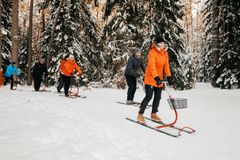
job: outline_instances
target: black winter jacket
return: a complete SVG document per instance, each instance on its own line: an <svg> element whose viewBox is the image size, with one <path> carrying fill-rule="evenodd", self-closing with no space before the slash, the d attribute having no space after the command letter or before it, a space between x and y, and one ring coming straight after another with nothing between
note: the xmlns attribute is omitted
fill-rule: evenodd
<svg viewBox="0 0 240 160"><path fill-rule="evenodd" d="M126 69L125 70L125 76L132 76L137 77L137 73L138 67L139 69L140 67L145 74L145 67L141 58L139 59L136 58L135 55L133 55L129 58Z"/></svg>
<svg viewBox="0 0 240 160"><path fill-rule="evenodd" d="M34 79L38 79L42 78L42 77L45 72L45 76L49 75L48 74L47 67L45 63L43 64L42 65L39 61L38 63L36 63L33 69L33 71L32 75Z"/></svg>

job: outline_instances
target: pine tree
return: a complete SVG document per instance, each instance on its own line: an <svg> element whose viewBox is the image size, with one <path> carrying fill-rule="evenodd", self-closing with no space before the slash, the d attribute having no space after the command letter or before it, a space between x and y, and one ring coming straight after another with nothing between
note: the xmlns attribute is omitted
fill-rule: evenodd
<svg viewBox="0 0 240 160"><path fill-rule="evenodd" d="M21 31L20 34L19 46L18 50L19 48L18 54L19 52L18 61L19 59L18 67L20 70L21 71L19 77L21 82L23 82L27 80L26 78L27 76L27 72L28 74L27 69L28 69L27 67L28 57L27 52L28 40L26 32L22 30L19 31Z"/></svg>
<svg viewBox="0 0 240 160"><path fill-rule="evenodd" d="M182 6L180 5L180 1L169 1L165 0L163 1L159 0L155 1L140 1L134 0L122 1L114 0L116 1L108 0L106 3L105 17L110 17L108 22L102 33L102 40L109 51L105 52L110 52L107 58L109 62L113 64L108 69L111 74L110 79L113 79L119 76L126 62L126 57L132 53L132 48L137 47L141 48L144 55L146 56L151 46L154 35L160 34L165 38L166 42L169 47L169 54L172 71L174 77L174 81L178 89L182 89L191 88L191 86L184 75L183 67L180 64L183 60L182 54L185 53L184 44L182 37L184 31L182 27L179 23L179 20L181 20L183 15L181 11Z"/></svg>
<svg viewBox="0 0 240 160"><path fill-rule="evenodd" d="M189 77L188 79L190 79L188 81L185 74L184 76L185 69L182 65L184 61L184 59L183 55L186 54L185 46L183 38L182 38L184 31L183 27L180 25L183 15L181 1L179 0L157 0L152 2L153 11L152 34L158 34L162 35L165 39L167 44L169 47L168 51L169 55L170 63L171 68L174 79L174 82L177 88L181 90L184 89L188 89L192 87L191 81L192 83L193 79Z"/></svg>
<svg viewBox="0 0 240 160"><path fill-rule="evenodd" d="M240 49L239 44L240 27L239 26L239 2L235 0L219 0L215 1L214 5L218 5L214 7L210 0L206 2L205 17L206 31L205 48L205 52L202 57L203 65L202 70L205 70L205 77L208 81L208 79L212 79L212 83L215 87L226 88L239 88L240 71L239 70L240 63L239 58L240 60L239 49ZM217 8L217 13L218 11L217 18L215 14L217 31L211 32L213 29L212 23L213 13L213 8ZM211 56L214 55L213 51L217 52L217 59ZM213 50L213 43L215 48ZM213 36L213 33L217 34ZM216 37L213 40L212 37Z"/></svg>
<svg viewBox="0 0 240 160"><path fill-rule="evenodd" d="M240 45L239 47L240 41L240 10L239 12L240 2L237 0L222 0L220 4L219 14L219 18L220 20L218 24L219 30L219 58L218 62L215 67L216 73L213 78L216 79L216 83L218 87L223 88L240 88Z"/></svg>
<svg viewBox="0 0 240 160"><path fill-rule="evenodd" d="M1 27L2 31L6 33L6 35L2 35L2 43L1 48L2 52L1 53L3 65L4 70L5 69L5 65L9 63L11 54L12 41L11 39L12 31L11 33L12 25L11 13L12 11L12 0L7 1L3 0L5 1L2 0L2 7L1 22Z"/></svg>
<svg viewBox="0 0 240 160"><path fill-rule="evenodd" d="M137 47L141 48L144 40L144 27L147 25L145 12L143 10L136 0L121 1L117 0L114 1L108 0L105 5L105 11L104 16L106 24L102 31L100 35L101 52L103 53L104 60L106 61L104 67L106 70L104 82L105 82L104 86L112 87L117 83L123 79L123 72L128 55L129 57L133 52L133 48Z"/></svg>
<svg viewBox="0 0 240 160"><path fill-rule="evenodd" d="M210 43L211 45L212 31L211 33L212 27L212 13L211 0L207 0L204 6L205 6L203 14L204 14L204 19L205 31L203 47L203 52L199 57L197 70L200 76L202 77L201 80L202 81L206 82L211 80L211 74L212 68L211 64L212 60L211 54L212 56L212 49Z"/></svg>
<svg viewBox="0 0 240 160"><path fill-rule="evenodd" d="M97 72L102 68L97 65L101 64L98 54L96 53L97 49L96 48L97 44L96 35L96 25L93 18L90 13L87 5L83 1L77 0L67 0L63 2L63 5L60 11L59 19L57 19L57 23L53 41L51 48L50 59L49 71L50 75L50 84L53 84L55 79L55 75L58 71L58 65L60 60L67 54L73 54L76 60L80 65L84 73L85 77L91 80L98 80L101 72ZM51 7L51 19L47 22L47 26L41 39L40 48L44 55L47 55L49 44L52 26L53 26L56 15L60 2L59 0L53 0L50 5Z"/></svg>

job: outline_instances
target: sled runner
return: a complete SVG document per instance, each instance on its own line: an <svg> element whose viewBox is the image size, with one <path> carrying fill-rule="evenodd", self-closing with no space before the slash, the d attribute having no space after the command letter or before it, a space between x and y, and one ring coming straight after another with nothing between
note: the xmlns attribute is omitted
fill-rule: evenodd
<svg viewBox="0 0 240 160"><path fill-rule="evenodd" d="M154 127L155 126L149 126L149 125L145 123L141 123L135 120L129 119L131 118L125 118L128 120L132 122L134 122L146 127L157 131L163 133L160 129L168 127L178 130L178 136L175 135L175 137L181 136L181 132L183 132L191 134L197 131L192 128L187 126L181 127L176 127L175 125L178 120L179 116L178 115L177 109L180 109L187 108L187 99L181 98L172 98L172 97L169 92L167 88L166 89L166 90L168 94L169 98L167 100L171 109L174 111L175 117L174 121L170 123L166 123L162 122L163 121L158 122L146 117L143 117L147 120L149 120L158 124L160 124ZM171 133L170 136L174 137ZM165 132L164 134L166 134ZM169 135L168 133L167 135Z"/></svg>

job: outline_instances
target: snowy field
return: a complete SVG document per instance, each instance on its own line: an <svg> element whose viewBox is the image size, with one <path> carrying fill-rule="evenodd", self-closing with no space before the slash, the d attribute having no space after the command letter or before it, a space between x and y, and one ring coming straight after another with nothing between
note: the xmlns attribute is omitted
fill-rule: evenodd
<svg viewBox="0 0 240 160"><path fill-rule="evenodd" d="M8 87L0 88L0 159L3 160L239 160L240 158L240 90L228 90L214 89L208 84L198 84L195 89L184 91L177 91L171 90L173 97L184 98L188 98L188 108L179 110L179 120L176 126L190 126L198 131L192 135L183 132L181 137L175 138L162 134L126 120L126 117L135 119L138 111L136 107L117 104L116 101L124 101L126 97L126 90L108 89L93 89L90 91L81 91L82 94L87 95L86 99L79 98L75 99L66 98L54 93L56 88L51 88L52 92L37 93L32 91L31 87L19 87L24 91L10 91ZM164 121L169 122L174 119L174 114L167 103L167 93L163 92L162 98L159 109L159 115ZM141 101L145 95L141 87L136 94L136 101ZM167 128L164 131L172 133L178 133L175 129ZM145 113L145 117L150 115L149 109Z"/></svg>

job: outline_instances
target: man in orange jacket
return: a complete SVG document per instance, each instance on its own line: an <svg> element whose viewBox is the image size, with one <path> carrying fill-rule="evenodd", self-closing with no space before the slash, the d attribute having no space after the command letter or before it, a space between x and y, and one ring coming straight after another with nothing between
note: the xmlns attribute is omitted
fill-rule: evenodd
<svg viewBox="0 0 240 160"><path fill-rule="evenodd" d="M68 92L70 84L71 76L73 76L74 71L76 70L78 73L79 78L81 75L81 70L80 68L75 61L75 59L73 55L70 55L66 62L63 65L61 69L62 74L62 78L64 86L64 88L65 96L67 97L69 96Z"/></svg>
<svg viewBox="0 0 240 160"><path fill-rule="evenodd" d="M60 94L62 88L63 88L64 84L63 81L63 77L62 79L63 75L63 72L62 71L64 67L65 62L68 60L69 56L70 55L66 55L60 62L59 71L60 72L60 76L58 82L57 90Z"/></svg>
<svg viewBox="0 0 240 160"><path fill-rule="evenodd" d="M165 45L164 40L161 36L156 36L153 44L148 54L148 62L147 67L145 73L145 78L144 80L146 95L141 104L139 112L137 118L138 122L142 123L146 123L145 122L143 115L147 105L152 98L154 92L154 98L152 106L152 110L151 119L155 120L156 121L160 121L160 119L156 113L158 112L158 108L161 97L161 94L163 86L162 81L165 75L167 77L169 85L172 85L172 79L169 64L167 49L165 49Z"/></svg>

